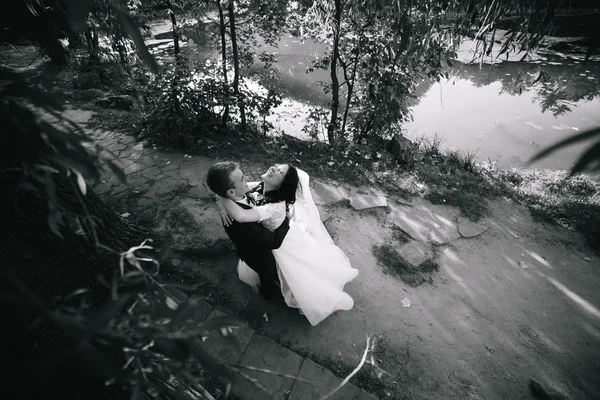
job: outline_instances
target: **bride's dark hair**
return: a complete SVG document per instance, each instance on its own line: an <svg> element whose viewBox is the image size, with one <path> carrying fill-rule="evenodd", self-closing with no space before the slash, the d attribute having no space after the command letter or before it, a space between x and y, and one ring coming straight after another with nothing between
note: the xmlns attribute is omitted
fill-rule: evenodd
<svg viewBox="0 0 600 400"><path fill-rule="evenodd" d="M265 193L265 195L269 200L270 203L284 201L288 204L293 204L296 200L296 191L298 187L299 183L299 179L298 172L296 168L290 164L288 164L289 168L280 186L276 189Z"/></svg>

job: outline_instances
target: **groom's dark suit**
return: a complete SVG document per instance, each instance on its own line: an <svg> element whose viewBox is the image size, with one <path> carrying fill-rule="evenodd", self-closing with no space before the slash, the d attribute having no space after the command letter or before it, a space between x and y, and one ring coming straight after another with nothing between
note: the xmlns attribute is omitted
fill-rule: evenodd
<svg viewBox="0 0 600 400"><path fill-rule="evenodd" d="M225 227L226 232L236 247L238 256L252 269L259 275L261 283L261 291L265 299L269 299L276 290L275 281L277 278L277 273L276 262L271 251L280 247L289 229L289 221L287 216L284 221L276 230L272 232L260 223L239 223L233 220L230 225ZM235 202L241 207L245 209L249 209L253 207L242 203Z"/></svg>

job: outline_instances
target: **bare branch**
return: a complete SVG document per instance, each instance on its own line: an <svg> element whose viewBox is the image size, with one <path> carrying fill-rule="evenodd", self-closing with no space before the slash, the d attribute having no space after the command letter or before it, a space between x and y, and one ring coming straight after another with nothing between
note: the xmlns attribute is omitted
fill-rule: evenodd
<svg viewBox="0 0 600 400"><path fill-rule="evenodd" d="M236 368L240 368L255 371L277 376L288 378L303 382L314 386L314 383L308 380L296 376L278 372L267 369L237 364L235 365L230 365L230 367Z"/></svg>
<svg viewBox="0 0 600 400"><path fill-rule="evenodd" d="M321 396L320 400L325 400L331 396L339 390L357 373L358 373L364 364L370 351L373 351L374 341L371 345L371 339L368 335L367 337L365 350L363 356L359 364L338 386L322 397Z"/></svg>

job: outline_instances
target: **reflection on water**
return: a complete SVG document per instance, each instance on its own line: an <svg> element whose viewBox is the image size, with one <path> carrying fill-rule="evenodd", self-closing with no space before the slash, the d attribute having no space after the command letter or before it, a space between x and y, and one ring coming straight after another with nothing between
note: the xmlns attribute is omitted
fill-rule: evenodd
<svg viewBox="0 0 600 400"><path fill-rule="evenodd" d="M571 62L547 77L547 82L537 81L540 71L526 64L504 63L499 66L484 65L481 70L476 66L462 66L452 79L433 84L418 101L412 109L414 121L404 125L410 138L424 136L443 135L444 141L443 146L466 151L477 151L479 159L497 161L500 167L522 166L539 149L577 132L591 127L600 126L599 71L598 63L579 66ZM583 143L560 152L553 157L540 161L534 167L568 170L588 143ZM544 65L543 70L547 73L547 68L560 66Z"/></svg>

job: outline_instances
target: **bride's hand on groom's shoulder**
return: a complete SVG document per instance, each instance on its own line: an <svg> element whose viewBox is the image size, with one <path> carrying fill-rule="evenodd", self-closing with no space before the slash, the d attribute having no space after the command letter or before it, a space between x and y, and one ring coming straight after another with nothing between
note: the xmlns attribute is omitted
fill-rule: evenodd
<svg viewBox="0 0 600 400"><path fill-rule="evenodd" d="M228 214L226 209L221 200L220 196L216 195L216 202L219 209L221 221L224 226L227 227L232 224L232 219L230 215Z"/></svg>
<svg viewBox="0 0 600 400"><path fill-rule="evenodd" d="M290 204L287 208L286 213L286 217L291 221L294 216L295 212L293 211L295 210L294 205Z"/></svg>

